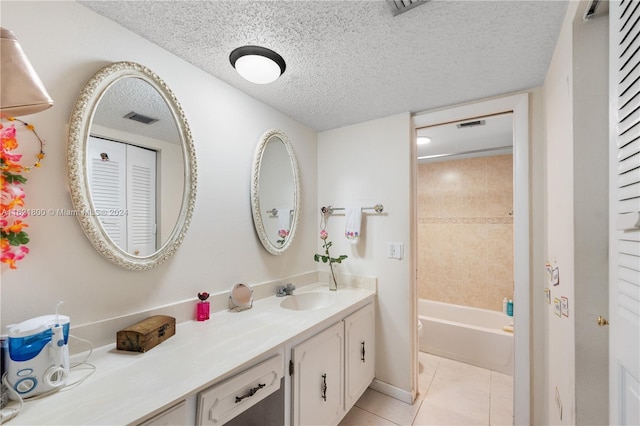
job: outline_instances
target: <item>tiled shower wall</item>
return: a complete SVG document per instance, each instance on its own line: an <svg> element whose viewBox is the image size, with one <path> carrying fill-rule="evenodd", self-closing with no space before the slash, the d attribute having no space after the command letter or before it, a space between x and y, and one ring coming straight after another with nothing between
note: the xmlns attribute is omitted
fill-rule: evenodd
<svg viewBox="0 0 640 426"><path fill-rule="evenodd" d="M420 164L418 165L418 293L420 298L501 311L503 297L513 298L513 189L512 154Z"/></svg>

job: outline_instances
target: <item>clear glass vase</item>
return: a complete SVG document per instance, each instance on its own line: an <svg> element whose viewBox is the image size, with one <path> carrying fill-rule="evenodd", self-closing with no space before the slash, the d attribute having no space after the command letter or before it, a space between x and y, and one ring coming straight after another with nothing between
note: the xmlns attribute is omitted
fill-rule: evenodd
<svg viewBox="0 0 640 426"><path fill-rule="evenodd" d="M330 263L330 267L329 286L329 290L332 291L336 291L337 289L337 282L333 265L331 264Z"/></svg>

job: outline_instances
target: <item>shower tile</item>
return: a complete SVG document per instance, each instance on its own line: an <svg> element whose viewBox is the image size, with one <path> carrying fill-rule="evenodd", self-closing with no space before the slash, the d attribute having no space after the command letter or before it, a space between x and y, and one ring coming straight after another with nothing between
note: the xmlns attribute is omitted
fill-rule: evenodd
<svg viewBox="0 0 640 426"><path fill-rule="evenodd" d="M510 155L504 155L489 157L487 157L487 166L490 171L487 177L487 186L490 188L494 188L498 191L506 193L512 193L513 187L513 156L509 154Z"/></svg>
<svg viewBox="0 0 640 426"><path fill-rule="evenodd" d="M503 298L513 299L513 280L509 278L510 279L504 280L493 280L489 286L488 285L487 296L488 300L487 305L488 305L487 309L498 311L502 311L502 302Z"/></svg>
<svg viewBox="0 0 640 426"><path fill-rule="evenodd" d="M487 192L486 207L486 217L511 218L512 216L508 214L513 211L513 198L512 193L499 190L497 188L493 188Z"/></svg>
<svg viewBox="0 0 640 426"><path fill-rule="evenodd" d="M513 208L512 155L505 155L447 161L418 165L418 207L419 215L426 227L418 232L419 256L419 295L430 299L497 310L502 310L502 298L513 292L513 233L512 216L508 215ZM429 273L422 273L423 268L428 268Z"/></svg>
<svg viewBox="0 0 640 426"><path fill-rule="evenodd" d="M463 225L464 250L466 254L484 257L488 254L487 239L489 234L487 225L483 223L471 223Z"/></svg>

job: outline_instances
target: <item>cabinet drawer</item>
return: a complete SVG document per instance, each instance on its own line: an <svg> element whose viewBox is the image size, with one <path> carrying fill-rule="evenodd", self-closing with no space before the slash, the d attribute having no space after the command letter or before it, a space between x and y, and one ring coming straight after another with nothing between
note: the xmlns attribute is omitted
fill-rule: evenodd
<svg viewBox="0 0 640 426"><path fill-rule="evenodd" d="M284 365L283 356L279 354L244 371L233 377L202 392L198 396L197 425L220 425L228 421L279 389Z"/></svg>

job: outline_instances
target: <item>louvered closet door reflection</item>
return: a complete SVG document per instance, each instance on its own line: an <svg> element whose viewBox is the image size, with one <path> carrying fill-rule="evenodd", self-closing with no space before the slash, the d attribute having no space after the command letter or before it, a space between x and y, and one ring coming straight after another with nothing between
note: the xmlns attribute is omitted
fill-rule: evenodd
<svg viewBox="0 0 640 426"><path fill-rule="evenodd" d="M151 150L128 145L127 156L127 191L128 249L129 253L139 256L146 256L156 252L156 152Z"/></svg>
<svg viewBox="0 0 640 426"><path fill-rule="evenodd" d="M156 189L157 185L156 164L157 153L155 151L103 138L90 137L88 148L88 172L93 204L98 218L107 234L118 247L130 254L137 256L147 256L157 251L156 234L157 213L156 202Z"/></svg>
<svg viewBox="0 0 640 426"><path fill-rule="evenodd" d="M105 212L126 210L126 160L127 156L126 145L101 138L90 137L87 147L89 184L93 205L98 219L102 225L104 230L111 240L119 247L126 249L126 215L113 215L101 214Z"/></svg>
<svg viewBox="0 0 640 426"><path fill-rule="evenodd" d="M610 2L612 92L614 109L615 131L611 165L613 173L611 189L612 219L616 225L611 241L613 253L611 261L612 277L610 284L610 314L611 319L610 350L610 373L612 380L610 416L613 423L623 425L640 425L640 230L624 223L631 218L639 218L640 210L640 1Z"/></svg>

